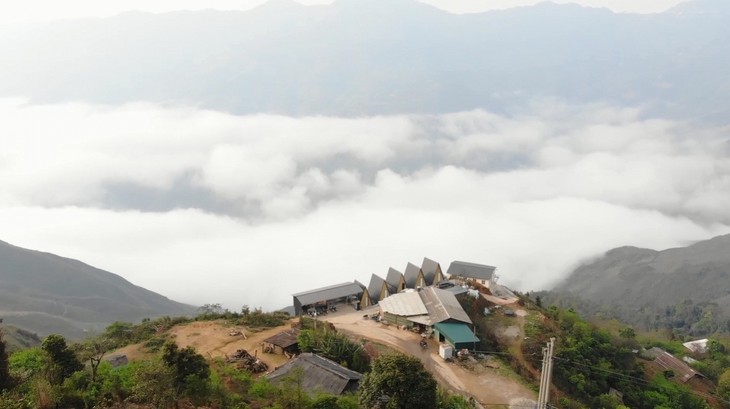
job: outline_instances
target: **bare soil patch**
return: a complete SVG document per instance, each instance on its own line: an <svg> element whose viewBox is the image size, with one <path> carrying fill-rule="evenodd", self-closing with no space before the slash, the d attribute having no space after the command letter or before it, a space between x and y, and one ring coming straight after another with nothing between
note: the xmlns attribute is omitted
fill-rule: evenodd
<svg viewBox="0 0 730 409"><path fill-rule="evenodd" d="M536 400L536 394L516 379L500 374L498 369L488 367L486 361L482 361L478 364L468 369L458 364L446 362L438 354L438 343L433 340L429 340L428 348L424 350L419 345L420 335L389 325L385 325L363 317L364 314L375 312L377 308L373 310L344 312L326 317L327 321L333 323L338 330L359 337L382 343L400 352L419 358L430 372L434 374L441 385L447 388L474 398L483 405L507 405L514 400Z"/></svg>

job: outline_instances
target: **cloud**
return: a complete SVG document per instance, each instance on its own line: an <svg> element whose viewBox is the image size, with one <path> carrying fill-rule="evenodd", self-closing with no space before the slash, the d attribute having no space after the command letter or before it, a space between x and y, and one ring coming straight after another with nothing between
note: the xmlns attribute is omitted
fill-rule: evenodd
<svg viewBox="0 0 730 409"><path fill-rule="evenodd" d="M371 273L385 274L389 266L401 269L425 256L439 260L445 269L454 259L497 265L504 282L524 291L553 285L580 261L622 244L666 248L730 232L730 166L727 129L696 128L684 123L642 117L640 111L600 105L576 107L549 100L538 103L530 110L507 116L481 111L436 115L407 115L351 119L320 117L295 118L267 115L238 116L190 108L139 103L115 107L72 104L39 106L16 100L0 100L0 222L5 242L76 258L119 274L140 285L179 300L195 303L222 302L233 309L245 304L275 308L290 303L290 293L354 279L367 281ZM142 196L117 203L119 196L140 194L166 198L165 205L150 211ZM198 195L206 200L182 202L178 198Z"/></svg>

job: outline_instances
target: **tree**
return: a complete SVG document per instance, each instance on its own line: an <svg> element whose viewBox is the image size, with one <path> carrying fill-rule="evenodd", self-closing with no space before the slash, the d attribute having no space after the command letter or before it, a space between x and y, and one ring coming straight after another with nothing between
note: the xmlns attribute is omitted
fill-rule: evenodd
<svg viewBox="0 0 730 409"><path fill-rule="evenodd" d="M359 399L362 406L369 409L381 408L386 409L435 409L437 405L437 383L431 374L427 372L420 361L416 358L398 354L380 356L374 361L371 372L364 375L361 383Z"/></svg>
<svg viewBox="0 0 730 409"><path fill-rule="evenodd" d="M204 357L196 352L194 348L189 346L181 350L174 342L167 342L163 348L162 360L172 371L176 395L178 397L186 394L190 396L194 395L198 397L206 394L205 388L210 377L210 368Z"/></svg>
<svg viewBox="0 0 730 409"><path fill-rule="evenodd" d="M83 361L88 361L91 369L91 383L96 382L97 378L97 370L107 352L113 349L114 345L113 341L103 335L86 339L83 343L77 345L77 350L80 356Z"/></svg>
<svg viewBox="0 0 730 409"><path fill-rule="evenodd" d="M718 381L717 388L717 393L722 399L726 400L730 400L730 368L721 375Z"/></svg>
<svg viewBox="0 0 730 409"><path fill-rule="evenodd" d="M41 349L47 353L54 367L52 371L52 382L59 384L73 373L82 369L83 366L74 353L68 346L64 337L57 334L53 334L46 337L42 344Z"/></svg>

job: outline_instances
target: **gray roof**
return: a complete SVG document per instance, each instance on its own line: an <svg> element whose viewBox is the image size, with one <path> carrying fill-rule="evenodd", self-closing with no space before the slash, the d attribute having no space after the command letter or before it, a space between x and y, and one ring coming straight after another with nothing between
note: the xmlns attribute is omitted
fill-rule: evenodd
<svg viewBox="0 0 730 409"><path fill-rule="evenodd" d="M429 314L431 322L435 323L452 320L468 323L473 323L461 306L453 293L433 287L427 287L419 292Z"/></svg>
<svg viewBox="0 0 730 409"><path fill-rule="evenodd" d="M439 263L433 260L424 257L421 268L427 285L432 285L434 280L437 269L439 267Z"/></svg>
<svg viewBox="0 0 730 409"><path fill-rule="evenodd" d="M285 349L297 344L298 344L297 337L300 331L298 328L293 328L293 329L281 332L275 335L264 340L263 342L269 343L280 347Z"/></svg>
<svg viewBox="0 0 730 409"><path fill-rule="evenodd" d="M303 353L266 376L272 383L277 383L290 374L293 369L300 367L304 375L301 380L301 388L309 393L314 394L318 392L322 392L337 395L349 390L355 390L359 381L362 377L360 373L350 370L330 360L311 353Z"/></svg>
<svg viewBox="0 0 730 409"><path fill-rule="evenodd" d="M358 295L362 294L363 290L356 282L348 282L307 291L295 294L293 294L293 297L297 298L302 305L312 304L323 301L354 295Z"/></svg>
<svg viewBox="0 0 730 409"><path fill-rule="evenodd" d="M459 276L484 280L491 280L497 267L491 266L459 261L453 261L450 266L447 272L448 276Z"/></svg>
<svg viewBox="0 0 730 409"><path fill-rule="evenodd" d="M370 282L368 286L368 292L370 296L373 303L378 303L380 300L380 296L382 288L386 281L376 274L372 274Z"/></svg>
<svg viewBox="0 0 730 409"><path fill-rule="evenodd" d="M405 292L392 295L380 301L379 305L382 311L390 313L395 315L408 317L412 316L429 314L418 292L412 291L410 292Z"/></svg>
<svg viewBox="0 0 730 409"><path fill-rule="evenodd" d="M401 279L403 276L403 274L394 268L390 267L385 280L389 287L392 293L396 293Z"/></svg>
<svg viewBox="0 0 730 409"><path fill-rule="evenodd" d="M404 273L404 277L406 284L406 288L415 288L418 275L421 270L419 267L409 262L406 268Z"/></svg>

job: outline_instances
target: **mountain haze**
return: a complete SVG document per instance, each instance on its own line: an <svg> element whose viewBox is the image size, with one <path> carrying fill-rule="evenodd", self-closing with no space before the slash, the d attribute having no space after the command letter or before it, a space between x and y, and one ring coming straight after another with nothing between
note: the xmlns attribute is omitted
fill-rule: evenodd
<svg viewBox="0 0 730 409"><path fill-rule="evenodd" d="M693 0L659 15L617 14L608 10L547 3L501 11L455 15L412 0L338 0L328 6L306 6L287 0L273 0L251 11L209 11L151 14L132 12L110 18L61 21L5 30L0 40L0 96L26 96L37 102L86 101L113 104L143 100L187 104L236 113L270 112L291 115L369 115L417 112L438 113L483 108L497 113L522 107L535 98L559 98L572 103L606 102L645 108L649 114L723 122L729 108L730 76L730 15L726 0Z"/></svg>
<svg viewBox="0 0 730 409"><path fill-rule="evenodd" d="M585 314L611 316L648 329L665 326L686 330L691 333L704 334L715 331L730 331L730 235L724 235L686 247L669 249L661 251L631 247L623 247L610 250L602 257L579 267L561 284L553 290L558 294L548 295L549 299L555 301L562 300L577 307Z"/></svg>
<svg viewBox="0 0 730 409"><path fill-rule="evenodd" d="M44 335L55 333L74 338L82 337L88 331L98 331L115 321L138 321L143 318L167 315L190 315L195 313L195 307L172 301L156 293L134 285L117 275L90 266L79 261L37 251L28 250L0 241L0 315L6 323Z"/></svg>

